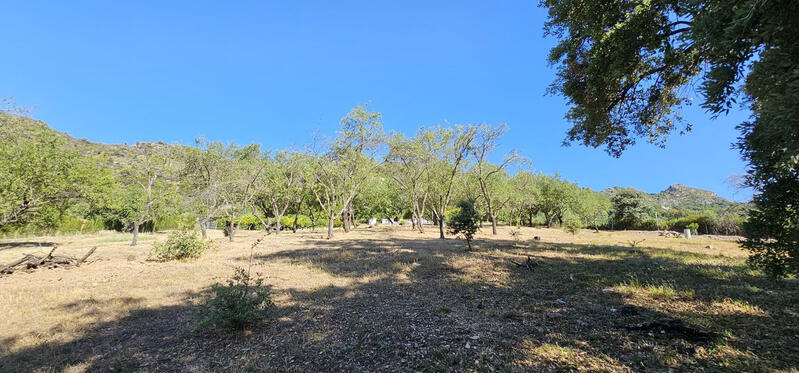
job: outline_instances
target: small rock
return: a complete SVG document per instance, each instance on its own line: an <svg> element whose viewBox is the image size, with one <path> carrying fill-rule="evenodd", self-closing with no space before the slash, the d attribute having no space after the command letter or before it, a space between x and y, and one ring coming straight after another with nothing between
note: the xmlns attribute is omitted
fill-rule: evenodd
<svg viewBox="0 0 799 373"><path fill-rule="evenodd" d="M610 312L614 313L618 311L617 310L616 308L610 308Z"/></svg>
<svg viewBox="0 0 799 373"><path fill-rule="evenodd" d="M712 245L706 245L705 248L708 249L714 249L714 246Z"/></svg>
<svg viewBox="0 0 799 373"><path fill-rule="evenodd" d="M466 349L470 349L471 347L469 342L467 342L465 346Z"/></svg>
<svg viewBox="0 0 799 373"><path fill-rule="evenodd" d="M567 303L564 300L560 299L556 299L555 302L562 305L564 305Z"/></svg>
<svg viewBox="0 0 799 373"><path fill-rule="evenodd" d="M588 323L581 320L577 320L576 323L581 326L587 326L588 324Z"/></svg>
<svg viewBox="0 0 799 373"><path fill-rule="evenodd" d="M376 293L374 294L371 295L376 298L379 297L379 294Z"/></svg>
<svg viewBox="0 0 799 373"><path fill-rule="evenodd" d="M473 340L478 340L479 338L479 336L477 335L473 335L475 336L469 337Z"/></svg>
<svg viewBox="0 0 799 373"><path fill-rule="evenodd" d="M607 294L608 293L612 293L615 291L611 288L606 288L602 290L602 292Z"/></svg>
<svg viewBox="0 0 799 373"><path fill-rule="evenodd" d="M559 313L555 312L547 312L546 315L546 317L551 318L557 318L563 316Z"/></svg>

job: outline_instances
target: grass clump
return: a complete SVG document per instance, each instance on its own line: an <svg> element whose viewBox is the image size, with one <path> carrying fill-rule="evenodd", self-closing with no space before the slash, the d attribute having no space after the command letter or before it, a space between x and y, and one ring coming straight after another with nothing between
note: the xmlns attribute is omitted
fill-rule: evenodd
<svg viewBox="0 0 799 373"><path fill-rule="evenodd" d="M211 248L211 242L202 239L195 233L187 231L176 231L171 233L164 242L156 243L150 253L150 257L158 261L186 260L200 257L203 252Z"/></svg>

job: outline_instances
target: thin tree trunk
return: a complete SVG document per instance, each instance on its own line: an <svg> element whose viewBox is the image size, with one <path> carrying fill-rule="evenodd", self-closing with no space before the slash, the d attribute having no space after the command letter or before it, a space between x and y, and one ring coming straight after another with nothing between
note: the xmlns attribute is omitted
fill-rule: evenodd
<svg viewBox="0 0 799 373"><path fill-rule="evenodd" d="M443 219L441 215L439 215L438 218L438 222L440 235L440 239L445 239L444 230L444 223Z"/></svg>
<svg viewBox="0 0 799 373"><path fill-rule="evenodd" d="M132 241L131 246L136 246L138 243L138 239L140 223L134 223L133 228L133 237Z"/></svg>
<svg viewBox="0 0 799 373"><path fill-rule="evenodd" d="M333 238L333 232L334 218L330 217L328 220L327 239L329 239Z"/></svg>
<svg viewBox="0 0 799 373"><path fill-rule="evenodd" d="M492 215L491 217L492 221L492 233L493 235L497 235L497 220L496 215Z"/></svg>
<svg viewBox="0 0 799 373"><path fill-rule="evenodd" d="M424 233L424 229L422 219L422 214L417 210L417 219L418 229L420 233Z"/></svg>
<svg viewBox="0 0 799 373"><path fill-rule="evenodd" d="M281 230L281 221L280 221L282 216L280 215L276 215L276 219L275 228L276 226L275 234L279 234Z"/></svg>
<svg viewBox="0 0 799 373"><path fill-rule="evenodd" d="M200 225L201 234L203 239L207 239L207 233L206 222L202 222Z"/></svg>
<svg viewBox="0 0 799 373"><path fill-rule="evenodd" d="M235 230L236 230L235 225L233 220L232 218L229 222L228 227L228 237L230 242L232 242L234 240Z"/></svg>
<svg viewBox="0 0 799 373"><path fill-rule="evenodd" d="M296 233L298 228L298 218L301 206L301 202L296 209L294 220L293 222L292 229L293 233Z"/></svg>

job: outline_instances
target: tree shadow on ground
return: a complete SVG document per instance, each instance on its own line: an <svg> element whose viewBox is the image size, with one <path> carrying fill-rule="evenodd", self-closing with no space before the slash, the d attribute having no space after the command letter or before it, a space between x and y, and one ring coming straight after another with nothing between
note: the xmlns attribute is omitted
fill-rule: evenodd
<svg viewBox="0 0 799 373"><path fill-rule="evenodd" d="M48 247L46 248L52 247L58 245L54 242L38 241L18 241L16 242L0 242L0 251L5 250L30 247L33 248L43 248Z"/></svg>
<svg viewBox="0 0 799 373"><path fill-rule="evenodd" d="M310 290L286 289L281 291L287 300L278 303L270 322L255 326L249 332L223 336L210 333L193 334L191 320L197 294L178 294L181 305L136 311L116 320L92 325L70 342L48 342L26 349L0 352L0 370L62 369L83 363L88 371L130 371L263 371L410 371L517 370L543 371L598 370L753 370L796 367L799 362L796 340L796 307L799 289L795 282L776 284L759 274L724 259L703 262L662 253L659 249L572 245L517 248L510 240L480 240L481 252L466 252L462 241L379 237L369 239L303 240L304 249L279 251L255 256L256 263L285 261L355 280L349 286L325 286ZM653 330L629 330L624 326L665 318L680 318L693 327L717 334L714 340L694 341ZM532 270L512 264L529 255L536 263ZM66 304L63 311L75 313L75 306ZM636 306L625 313L619 311L625 306Z"/></svg>

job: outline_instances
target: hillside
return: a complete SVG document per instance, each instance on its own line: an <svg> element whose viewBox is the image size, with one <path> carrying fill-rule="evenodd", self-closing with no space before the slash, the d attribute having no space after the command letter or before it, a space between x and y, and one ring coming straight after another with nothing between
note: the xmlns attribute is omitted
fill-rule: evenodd
<svg viewBox="0 0 799 373"><path fill-rule="evenodd" d="M731 201L721 197L710 191L691 187L679 184L674 184L659 193L644 193L652 206L657 206L666 210L677 209L691 211L714 210L721 210L746 205L744 204ZM612 196L618 191L624 188L620 187L614 187L601 191L604 195Z"/></svg>
<svg viewBox="0 0 799 373"><path fill-rule="evenodd" d="M66 133L58 131L50 127L44 122L25 117L0 112L0 139L4 136L15 137L24 137L40 139L51 139L55 138L64 143L67 147L75 149L82 154L89 156L100 156L107 157L109 164L113 167L119 167L129 164L135 156L146 152L151 149L156 148L175 146L162 142L138 142L132 145L122 144L108 144L92 142L86 139L77 139Z"/></svg>

